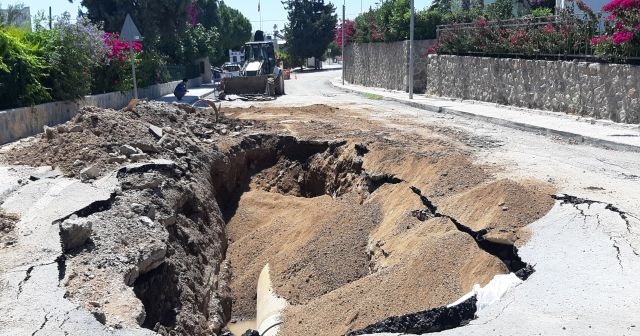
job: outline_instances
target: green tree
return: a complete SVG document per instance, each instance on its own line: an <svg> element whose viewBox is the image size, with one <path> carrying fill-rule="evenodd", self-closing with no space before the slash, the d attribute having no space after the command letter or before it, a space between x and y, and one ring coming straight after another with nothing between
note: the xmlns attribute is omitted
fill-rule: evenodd
<svg viewBox="0 0 640 336"><path fill-rule="evenodd" d="M240 49L244 44L246 42L250 40L252 36L252 27L250 21L239 11L226 5L224 2L220 2L218 9L218 21L217 25L220 36L221 56L214 59L214 63L222 63L227 59L226 52L230 49Z"/></svg>
<svg viewBox="0 0 640 336"><path fill-rule="evenodd" d="M29 40L26 32L12 27L0 28L0 109L33 105L43 103L51 100L51 96L42 83L48 68L44 58L40 56L42 53L42 48L37 44Z"/></svg>
<svg viewBox="0 0 640 336"><path fill-rule="evenodd" d="M288 18L289 22L285 29L290 56L295 65L301 65L301 61L307 58L314 57L318 60L322 58L329 44L333 40L337 19L335 12L335 8L332 3L327 3L323 0L290 0L282 2L288 11Z"/></svg>

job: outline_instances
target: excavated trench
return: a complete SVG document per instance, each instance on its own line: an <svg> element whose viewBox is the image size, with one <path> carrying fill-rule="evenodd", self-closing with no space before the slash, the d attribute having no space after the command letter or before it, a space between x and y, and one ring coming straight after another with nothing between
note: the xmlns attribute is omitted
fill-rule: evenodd
<svg viewBox="0 0 640 336"><path fill-rule="evenodd" d="M508 270L524 280L534 271L532 267L520 259L516 246L493 242L484 238L486 231L474 231L467 225L450 216L439 212L437 206L418 189L392 174L367 172L363 167L363 158L370 151L363 144L350 144L345 141L321 141L301 140L291 136L253 135L246 137L237 145L217 154L211 161L209 177L206 182L210 185L217 208L213 211L220 213L225 223L233 222L240 212L246 211L241 200L245 194L257 191L291 198L320 199L328 195L333 200L349 197L356 206L361 206L383 185L391 185L395 188L410 188L425 207L411 214L422 222L435 218L445 218L453 222L458 231L470 236L481 250L499 259ZM181 296L184 289L177 286L183 271L174 264L166 262L137 278L133 285L135 294L143 303L146 314L142 326L154 330L174 330L179 323L176 319L177 313L184 308ZM409 314L384 318L364 328L349 331L349 335L380 332L419 333L436 332L461 326L473 319L476 311L476 299L473 297L454 307L444 306ZM252 310L245 307L255 306L255 294L235 297L237 288L231 280L231 295L209 293L215 302L202 300L195 303L200 314L207 314L212 304L217 304L223 318L220 327L229 322L233 315L237 317L236 306L246 308L240 318L251 318ZM178 212L196 223L211 223L215 215L206 212L201 200L188 196L178 205ZM361 255L356 257L358 266L365 266L367 271L352 275L338 284L328 285L317 295L330 292L364 277L375 271L376 267L371 267L372 256L364 246L356 247ZM199 243L185 238L177 225L167 227L169 234L169 246L182 246L188 254L199 255ZM235 255L250 254L263 247L252 244L241 243L233 246ZM305 266L295 262L284 272L294 277L299 272L306 272ZM216 274L226 267L222 260L210 260L200 257L201 262L215 265ZM309 294L288 298L293 303L309 302ZM229 247L235 242L223 243L223 254L229 259ZM211 291L219 290L228 284L217 283L211 286ZM236 268L231 259L231 271L234 275L245 270ZM361 240L367 240L369 232L360 232ZM253 274L256 279L248 282L252 286L257 279L257 274ZM279 285L280 290L286 290L286 285ZM322 275L310 274L309 279ZM396 295L411 295L411 293L397 293ZM375 219L373 225L366 230L375 228ZM245 223L250 231L250 223ZM318 271L324 266L317 266Z"/></svg>
<svg viewBox="0 0 640 336"><path fill-rule="evenodd" d="M363 169L363 158L369 151L365 145L355 144L352 152L345 141L306 141L287 136L276 137L268 136L254 136L246 139L238 146L230 150L228 154L215 160L212 169L212 181L217 201L227 223L236 215L243 194L254 188L289 196L311 198L327 195L335 198L351 192L357 195L360 203L385 184L399 184L405 182L391 174L370 174ZM474 318L475 308L475 297L455 307L441 307L411 314L387 318L366 328L350 332L353 335L375 332L402 332L423 333L440 331L464 325ZM450 216L439 213L437 207L414 186L409 186L426 207L421 211L423 219L442 217L451 220L459 231L469 235L477 244L479 248L501 260L508 270L524 280L534 271L532 266L522 261L515 246L493 242L483 238L487 231L483 230L477 232ZM246 250L255 246L245 245Z"/></svg>

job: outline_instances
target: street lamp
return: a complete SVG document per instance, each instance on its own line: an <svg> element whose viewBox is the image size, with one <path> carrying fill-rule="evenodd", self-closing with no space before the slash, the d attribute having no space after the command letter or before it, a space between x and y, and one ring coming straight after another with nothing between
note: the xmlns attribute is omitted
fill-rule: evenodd
<svg viewBox="0 0 640 336"><path fill-rule="evenodd" d="M414 19L415 15L414 0L411 0L410 30L409 61L409 80L408 78L409 84L409 98L413 100L414 82L414 41Z"/></svg>

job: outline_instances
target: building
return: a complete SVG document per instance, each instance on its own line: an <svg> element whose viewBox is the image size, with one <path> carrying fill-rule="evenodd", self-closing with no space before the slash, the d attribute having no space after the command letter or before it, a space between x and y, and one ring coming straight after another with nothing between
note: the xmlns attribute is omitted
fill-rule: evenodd
<svg viewBox="0 0 640 336"><path fill-rule="evenodd" d="M229 50L229 61L232 63L243 63L244 61L244 52L240 51Z"/></svg>
<svg viewBox="0 0 640 336"><path fill-rule="evenodd" d="M0 9L0 16L2 19L1 21L11 26L15 26L26 29L31 30L32 24L30 11L30 7L23 7L17 10L15 7L10 6L6 9Z"/></svg>

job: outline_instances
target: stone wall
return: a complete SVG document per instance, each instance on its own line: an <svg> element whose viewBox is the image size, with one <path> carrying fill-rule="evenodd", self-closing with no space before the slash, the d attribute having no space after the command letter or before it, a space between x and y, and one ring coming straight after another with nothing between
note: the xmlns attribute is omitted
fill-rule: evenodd
<svg viewBox="0 0 640 336"><path fill-rule="evenodd" d="M45 125L51 126L63 123L71 119L82 106L97 106L103 108L109 108L118 109L126 106L133 97L133 91L132 91L117 92L88 96L81 100L76 102L72 101L54 102L33 106L0 111L0 145L15 141L30 136L37 134L42 132ZM163 96L172 92L179 81L158 84L145 88L138 89L138 97L151 99ZM201 78L196 78L189 81L189 86L192 87L201 85Z"/></svg>
<svg viewBox="0 0 640 336"><path fill-rule="evenodd" d="M476 100L523 107L563 112L601 119L609 119L617 122L632 123L640 123L640 67L631 65L560 61L551 61L443 55L429 55L427 59L427 95L433 95Z"/></svg>
<svg viewBox="0 0 640 336"><path fill-rule="evenodd" d="M345 60L344 65L346 82L359 85L384 88L393 90L408 91L409 41L381 43L353 43L345 46ZM426 50L433 44L433 40L414 41L415 51L415 61L416 69L414 79L414 92L424 92L426 82L427 56Z"/></svg>

